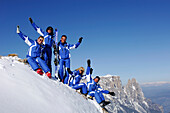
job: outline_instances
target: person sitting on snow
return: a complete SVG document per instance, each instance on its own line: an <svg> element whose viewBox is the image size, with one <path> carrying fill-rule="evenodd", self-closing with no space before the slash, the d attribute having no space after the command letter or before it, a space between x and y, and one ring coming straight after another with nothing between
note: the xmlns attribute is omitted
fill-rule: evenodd
<svg viewBox="0 0 170 113"><path fill-rule="evenodd" d="M53 46L55 50L56 48L55 41L52 39L56 36L57 30L56 28L54 34L53 32L53 28L51 26L47 27L46 32L45 32L40 28L33 22L32 18L29 18L29 20L31 24L34 28L40 35L44 37L44 43L45 47L44 49L44 53L43 57L44 55L44 60L45 60L47 64L50 69L50 72L52 72L51 64L52 54L52 48Z"/></svg>
<svg viewBox="0 0 170 113"><path fill-rule="evenodd" d="M43 72L44 71L49 78L51 78L51 75L50 70L46 64L45 61L40 58L43 46L42 44L44 40L44 38L45 37L41 36L36 40L34 41L25 35L19 30L19 26L17 26L17 33L25 42L26 43L29 45L29 48L27 56L27 60L30 65L34 71L36 71L38 74L43 75ZM42 68L44 70L42 72Z"/></svg>
<svg viewBox="0 0 170 113"><path fill-rule="evenodd" d="M59 58L59 69L58 73L60 81L61 81L65 84L68 84L69 74L67 70L64 69L63 70L63 66L65 68L70 68L70 58L71 56L69 51L70 49L74 49L78 47L82 41L83 38L81 37L77 43L73 45L74 44L69 44L66 42L67 38L67 37L66 35L62 35L61 38L62 39L58 42L57 47L57 51ZM63 76L64 74L64 70L65 70L65 77Z"/></svg>
<svg viewBox="0 0 170 113"><path fill-rule="evenodd" d="M110 92L107 90L102 89L98 83L100 79L99 75L98 77L97 75L93 80L91 76L92 75L93 69L91 67L91 61L89 60L87 60L88 68L87 66L86 77L87 83L88 93L87 97L91 99L92 99L94 96L98 104L102 107L103 107L110 103L109 101L105 101L105 99L103 95L103 93L113 95L111 96L115 96L115 93L114 92Z"/></svg>
<svg viewBox="0 0 170 113"><path fill-rule="evenodd" d="M69 67L68 69L67 67L67 70L71 77L70 78L69 82L69 86L73 88L74 89L79 90L80 88L80 92L85 95L87 95L87 87L85 83L80 83L81 78L82 79L85 79L85 76L83 75L84 71L84 69L85 68L81 67L77 69L72 72Z"/></svg>

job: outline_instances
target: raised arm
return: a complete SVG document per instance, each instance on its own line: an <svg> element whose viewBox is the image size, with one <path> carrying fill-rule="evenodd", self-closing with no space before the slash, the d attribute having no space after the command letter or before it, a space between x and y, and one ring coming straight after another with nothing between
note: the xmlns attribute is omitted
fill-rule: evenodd
<svg viewBox="0 0 170 113"><path fill-rule="evenodd" d="M91 62L89 58L87 61L87 66L88 64L86 72L86 78L87 82L90 82L92 79L91 75L92 73L93 68L92 70L91 66Z"/></svg>
<svg viewBox="0 0 170 113"><path fill-rule="evenodd" d="M19 26L17 26L17 34L25 41L26 45L27 43L30 47L31 45L34 41L27 36L22 33L19 29Z"/></svg>
<svg viewBox="0 0 170 113"><path fill-rule="evenodd" d="M31 24L38 33L42 36L44 36L44 34L43 30L39 27L33 22L32 18L29 18L29 20Z"/></svg>
<svg viewBox="0 0 170 113"><path fill-rule="evenodd" d="M69 69L71 68L67 68L68 73L72 75L73 75L73 72Z"/></svg>
<svg viewBox="0 0 170 113"><path fill-rule="evenodd" d="M69 44L68 48L69 46L69 49L74 49L78 47L82 41L83 37L80 37L78 42L75 44Z"/></svg>

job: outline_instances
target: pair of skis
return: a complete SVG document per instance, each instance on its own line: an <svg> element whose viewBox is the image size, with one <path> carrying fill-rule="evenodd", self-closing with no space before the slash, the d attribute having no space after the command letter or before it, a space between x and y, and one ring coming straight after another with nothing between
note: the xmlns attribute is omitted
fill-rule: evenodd
<svg viewBox="0 0 170 113"><path fill-rule="evenodd" d="M55 78L58 78L58 68L59 70L58 66L59 67L58 63L59 63L58 59L58 55L57 50L54 49L55 53L54 51L55 55L54 63L55 65L55 72L54 72L55 74ZM55 46L58 47L58 31L59 30L55 29L56 30L55 39Z"/></svg>

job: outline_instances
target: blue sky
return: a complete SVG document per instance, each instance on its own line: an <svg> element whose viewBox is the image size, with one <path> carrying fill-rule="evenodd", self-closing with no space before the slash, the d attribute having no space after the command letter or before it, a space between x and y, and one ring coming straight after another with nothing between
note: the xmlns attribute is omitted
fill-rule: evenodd
<svg viewBox="0 0 170 113"><path fill-rule="evenodd" d="M170 81L170 12L170 0L61 0L28 0L30 1L22 0L0 0L0 31L1 35L0 48L0 55L6 55L9 53L17 53L21 58L25 58L28 48L28 47L16 33L16 26L19 25L22 32L29 36L30 38L35 39L39 36L34 30L27 19L31 17L39 27L45 30L48 26L52 26L54 28L58 28L59 32L59 38L62 34L66 34L68 38L67 42L73 44L77 42L79 37L84 37L82 44L77 50L71 50L71 68L72 70L78 67L82 66L86 67L86 61L89 57L92 61L92 65L94 69L94 75L107 75L105 74L119 75L124 84L129 79L136 78L139 83L147 82L166 81Z"/></svg>

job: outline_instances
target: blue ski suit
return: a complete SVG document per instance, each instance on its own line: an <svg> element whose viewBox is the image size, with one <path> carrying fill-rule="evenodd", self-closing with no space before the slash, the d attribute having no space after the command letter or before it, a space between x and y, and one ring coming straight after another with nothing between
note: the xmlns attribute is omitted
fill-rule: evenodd
<svg viewBox="0 0 170 113"><path fill-rule="evenodd" d="M100 102L105 101L105 99L102 93L109 94L109 91L107 90L102 89L99 84L96 83L92 78L90 72L90 67L87 67L86 78L87 82L87 86L89 93L88 91L88 95L93 96L91 97L95 97L95 98L98 103L102 103Z"/></svg>
<svg viewBox="0 0 170 113"><path fill-rule="evenodd" d="M47 32L45 32L34 23L32 23L32 25L37 32L42 36L44 37L44 44L45 46L43 56L44 54L44 59L46 62L51 71L52 71L51 65L52 53L52 48L55 43L56 42L52 39L57 35L51 35ZM57 31L56 30L54 34L56 34Z"/></svg>
<svg viewBox="0 0 170 113"><path fill-rule="evenodd" d="M80 89L82 94L87 94L87 87L85 83L80 83L81 78L82 79L86 79L84 78L86 77L80 74L79 75L79 71L75 71L77 70L74 71L70 74L69 85L71 87L74 89L78 90L79 89Z"/></svg>
<svg viewBox="0 0 170 113"><path fill-rule="evenodd" d="M25 43L29 45L29 49L26 57L27 57L28 62L34 71L41 67L45 73L49 72L50 70L46 64L45 61L40 58L42 50L43 50L43 45L39 45L36 39L35 41L34 41L25 35L21 32L17 34L25 41Z"/></svg>
<svg viewBox="0 0 170 113"><path fill-rule="evenodd" d="M64 84L68 84L69 74L67 70L65 70L65 80L63 76L64 72L63 67L68 68L70 68L70 58L71 56L69 51L70 49L74 49L78 47L80 44L80 42L77 42L77 43L73 45L74 44L68 44L67 42L63 43L60 41L57 45L58 50L59 48L59 55L58 53L59 59L59 69L58 74L61 81L64 80Z"/></svg>

